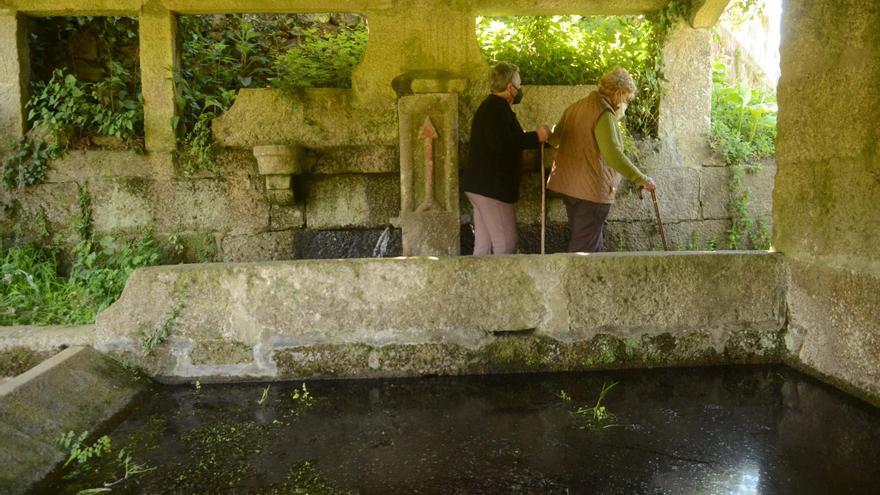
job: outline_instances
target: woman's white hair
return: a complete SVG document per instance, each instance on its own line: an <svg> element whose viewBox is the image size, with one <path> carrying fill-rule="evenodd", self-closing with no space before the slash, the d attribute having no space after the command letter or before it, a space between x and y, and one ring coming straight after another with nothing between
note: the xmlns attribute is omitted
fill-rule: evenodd
<svg viewBox="0 0 880 495"><path fill-rule="evenodd" d="M635 95L637 90L634 80L627 70L621 67L616 67L602 76L598 84L599 92L608 97L617 104L623 101L624 96L630 94Z"/></svg>

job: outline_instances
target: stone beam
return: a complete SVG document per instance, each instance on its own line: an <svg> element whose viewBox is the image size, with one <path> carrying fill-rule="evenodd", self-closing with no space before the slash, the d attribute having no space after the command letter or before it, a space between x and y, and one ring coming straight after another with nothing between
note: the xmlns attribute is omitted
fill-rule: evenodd
<svg viewBox="0 0 880 495"><path fill-rule="evenodd" d="M140 59L144 108L145 145L148 151L173 151L176 147L175 132L172 126L172 119L176 112L175 93L171 70L178 65L177 42L177 28L176 15L168 11L159 0L146 0L140 13L139 25L140 33Z"/></svg>
<svg viewBox="0 0 880 495"><path fill-rule="evenodd" d="M708 28L713 26L718 20L724 11L730 0L693 0L693 5L689 20L692 27L697 28Z"/></svg>
<svg viewBox="0 0 880 495"><path fill-rule="evenodd" d="M28 87L29 59L26 38L26 26L24 17L12 11L0 10L0 150L4 147L10 139L20 139L24 134L26 127L25 103L28 97Z"/></svg>
<svg viewBox="0 0 880 495"><path fill-rule="evenodd" d="M659 10L666 6L669 0L633 0L629 1L611 0L474 0L468 3L475 14L496 16L507 15L617 15L640 14Z"/></svg>
<svg viewBox="0 0 880 495"><path fill-rule="evenodd" d="M395 2L391 0L274 0L270 2L251 0L162 0L162 4L169 10L181 14L241 13L282 13L313 12L363 12L371 10L385 10L393 8Z"/></svg>
<svg viewBox="0 0 880 495"><path fill-rule="evenodd" d="M563 14L608 15L638 14L659 10L667 4L668 0L483 0L474 0L460 3L459 9L478 15L558 15ZM255 0L161 0L162 5L171 12L184 14L236 13L241 12L264 13L330 12L362 12L398 8L400 0L278 0L270 2ZM0 0L0 6L34 16L83 15L136 15L145 0ZM711 12L710 4L722 3L721 12L726 4L727 0L704 0L706 6L696 10Z"/></svg>
<svg viewBox="0 0 880 495"><path fill-rule="evenodd" d="M115 16L128 16L137 15L143 0L5 0L5 4L11 9L32 16L77 16L92 15ZM4 5L0 1L0 6Z"/></svg>

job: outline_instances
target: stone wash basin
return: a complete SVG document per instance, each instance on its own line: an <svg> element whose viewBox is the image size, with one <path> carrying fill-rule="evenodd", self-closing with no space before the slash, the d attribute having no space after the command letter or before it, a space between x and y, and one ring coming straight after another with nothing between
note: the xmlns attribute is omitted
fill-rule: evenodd
<svg viewBox="0 0 880 495"><path fill-rule="evenodd" d="M315 493L402 493L495 492L550 493L731 493L827 493L842 485L860 493L880 481L873 466L880 453L880 412L780 363L817 373L801 361L804 337L788 328L790 266L780 254L762 252L717 252L323 260L159 266L133 272L120 299L100 315L94 327L0 330L0 349L19 360L25 350L48 355L73 346L0 386L0 425L7 440L0 447L0 493L75 493L115 481L114 493L186 492ZM72 478L72 466L57 467L67 456L54 442L62 432L89 430L88 443L107 433L115 450ZM120 451L142 471L120 479ZM871 388L843 387L875 402ZM394 380L417 375L422 380ZM320 378L368 379L324 381Z"/></svg>
<svg viewBox="0 0 880 495"><path fill-rule="evenodd" d="M127 448L141 466L152 469L114 486L113 493L355 493L366 494L529 493L552 494L585 493L787 494L872 493L880 481L876 463L880 455L880 412L806 376L780 366L755 366L614 371L600 372L378 380L317 381L258 384L164 386L141 398L136 409L108 431L114 449ZM32 493L75 494L77 489L100 487L107 479L113 460L109 456L94 462L95 473L62 480L69 470L58 469L36 486ZM601 388L615 384L601 401L606 416L600 421L583 409L595 406Z"/></svg>

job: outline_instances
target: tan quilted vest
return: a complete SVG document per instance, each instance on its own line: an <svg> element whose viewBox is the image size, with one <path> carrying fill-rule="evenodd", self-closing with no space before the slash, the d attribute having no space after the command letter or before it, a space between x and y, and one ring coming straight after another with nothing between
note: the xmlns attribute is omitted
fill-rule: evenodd
<svg viewBox="0 0 880 495"><path fill-rule="evenodd" d="M621 179L621 175L607 165L601 156L594 131L597 122L602 113L607 110L613 112L613 106L608 98L595 92L569 106L565 111L550 140L551 144L558 147L556 157L547 184L548 189L573 197L593 202L610 204L614 202L616 190Z"/></svg>

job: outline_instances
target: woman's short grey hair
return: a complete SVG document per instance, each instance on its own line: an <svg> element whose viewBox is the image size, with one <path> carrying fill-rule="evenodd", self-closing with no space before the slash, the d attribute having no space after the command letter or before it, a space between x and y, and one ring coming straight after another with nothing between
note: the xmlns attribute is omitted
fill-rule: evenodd
<svg viewBox="0 0 880 495"><path fill-rule="evenodd" d="M496 93L506 90L508 84L513 82L514 77L519 71L519 67L511 63L501 62L490 69L489 77L489 81L491 92Z"/></svg>

